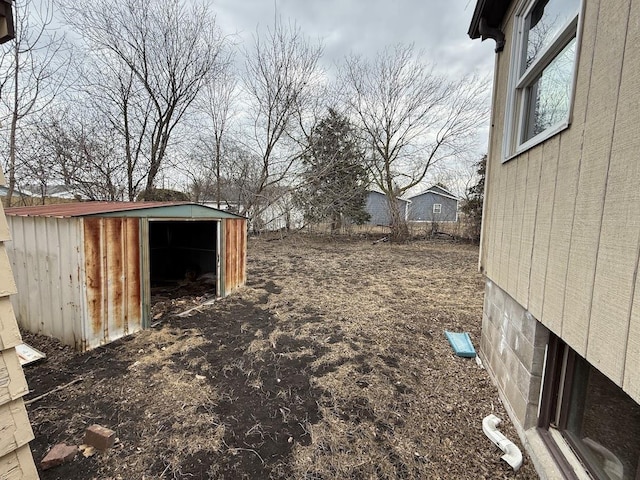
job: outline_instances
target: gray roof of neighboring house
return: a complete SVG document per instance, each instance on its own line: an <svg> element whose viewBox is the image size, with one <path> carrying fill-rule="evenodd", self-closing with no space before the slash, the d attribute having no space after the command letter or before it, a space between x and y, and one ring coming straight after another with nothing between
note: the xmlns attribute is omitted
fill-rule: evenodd
<svg viewBox="0 0 640 480"><path fill-rule="evenodd" d="M375 187L367 189L367 193L374 193L386 196L386 194L379 189ZM406 202L411 204L411 200L403 197L396 197L396 200Z"/></svg>
<svg viewBox="0 0 640 480"><path fill-rule="evenodd" d="M435 185L416 195L414 195L409 199L413 199L426 194L430 193L438 195L458 201L460 200L456 195L444 188L438 185Z"/></svg>

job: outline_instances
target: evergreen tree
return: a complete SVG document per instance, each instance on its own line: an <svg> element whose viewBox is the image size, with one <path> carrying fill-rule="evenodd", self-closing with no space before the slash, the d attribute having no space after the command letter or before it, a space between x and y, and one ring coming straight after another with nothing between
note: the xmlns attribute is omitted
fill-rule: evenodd
<svg viewBox="0 0 640 480"><path fill-rule="evenodd" d="M486 165L487 157L485 154L477 163L477 168L478 182L474 185L468 188L467 193L467 198L465 203L461 209L468 217L469 224L472 226L473 237L477 242L480 238L484 193L486 170Z"/></svg>
<svg viewBox="0 0 640 480"><path fill-rule="evenodd" d="M320 121L311 134L307 151L303 159L304 168L304 187L299 191L298 201L304 210L307 221L314 222L330 221L332 234L341 229L343 219L358 224L366 222L370 215L365 211L366 199L366 192L369 182L368 174L364 165L364 151L359 145L351 124L347 118L330 108L327 116Z"/></svg>

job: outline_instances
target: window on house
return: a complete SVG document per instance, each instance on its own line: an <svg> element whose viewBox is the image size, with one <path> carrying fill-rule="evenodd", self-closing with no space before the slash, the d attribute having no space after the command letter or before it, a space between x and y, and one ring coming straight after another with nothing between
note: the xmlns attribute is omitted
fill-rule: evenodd
<svg viewBox="0 0 640 480"><path fill-rule="evenodd" d="M539 426L545 432L556 428L592 477L597 479L620 480L640 478L640 406L620 388L565 344L558 337L552 336L547 354ZM555 442L552 435L543 436L553 450Z"/></svg>
<svg viewBox="0 0 640 480"><path fill-rule="evenodd" d="M441 204L433 204L433 213L441 214Z"/></svg>
<svg viewBox="0 0 640 480"><path fill-rule="evenodd" d="M575 70L578 22L581 0L527 0L522 3L516 18L511 80L510 107L507 129L509 133L506 137L510 143L506 146L507 157L530 147L556 133L569 124Z"/></svg>

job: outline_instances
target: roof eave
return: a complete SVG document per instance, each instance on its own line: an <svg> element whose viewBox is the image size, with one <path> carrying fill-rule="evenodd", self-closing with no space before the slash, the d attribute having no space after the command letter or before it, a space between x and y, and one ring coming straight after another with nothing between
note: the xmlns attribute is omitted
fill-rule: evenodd
<svg viewBox="0 0 640 480"><path fill-rule="evenodd" d="M504 45L504 35L500 29L501 26L510 4L512 0L478 0L476 4L474 12L468 32L468 35L473 39L482 38L482 40L489 38L496 40L496 52L501 51Z"/></svg>

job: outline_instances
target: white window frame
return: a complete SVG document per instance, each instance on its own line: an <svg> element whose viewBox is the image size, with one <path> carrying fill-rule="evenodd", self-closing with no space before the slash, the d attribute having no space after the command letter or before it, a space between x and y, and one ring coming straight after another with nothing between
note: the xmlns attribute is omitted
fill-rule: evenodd
<svg viewBox="0 0 640 480"><path fill-rule="evenodd" d="M442 206L442 204L436 203L434 203L433 206L433 213L436 214L441 214Z"/></svg>
<svg viewBox="0 0 640 480"><path fill-rule="evenodd" d="M503 162L510 160L569 127L572 119L575 90L580 48L584 0L580 0L576 15L565 23L543 52L536 58L524 73L520 75L524 59L526 19L535 5L537 0L522 0L515 11L511 55L509 66L509 78L503 142ZM526 103L527 99L526 90L534 82L537 77L557 56L574 36L576 37L576 48L573 69L568 113L565 118L526 141L521 143L521 138L523 134L523 123L527 110Z"/></svg>

